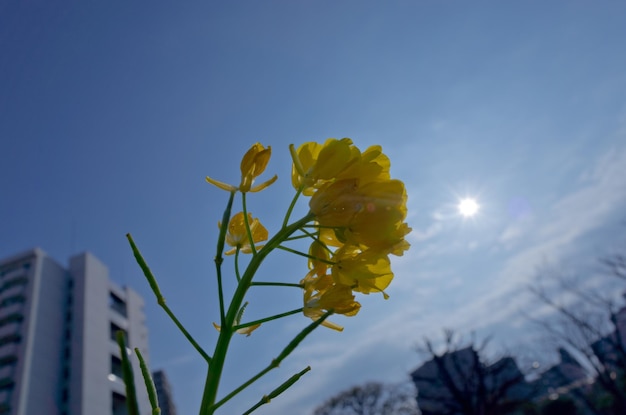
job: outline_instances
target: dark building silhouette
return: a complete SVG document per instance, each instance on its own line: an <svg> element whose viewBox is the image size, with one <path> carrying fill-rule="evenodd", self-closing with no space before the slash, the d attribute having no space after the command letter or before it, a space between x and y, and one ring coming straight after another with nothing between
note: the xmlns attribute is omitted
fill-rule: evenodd
<svg viewBox="0 0 626 415"><path fill-rule="evenodd" d="M423 415L455 415L475 413L494 414L503 413L517 402L525 401L531 393L522 373L512 357L505 357L490 365L482 363L477 350L470 346L465 348L439 355L426 362L411 374L414 383L418 391L418 405Z"/></svg>
<svg viewBox="0 0 626 415"><path fill-rule="evenodd" d="M176 415L176 408L173 399L171 388L169 382L165 373L163 370L158 370L153 373L153 379L155 386L162 415Z"/></svg>

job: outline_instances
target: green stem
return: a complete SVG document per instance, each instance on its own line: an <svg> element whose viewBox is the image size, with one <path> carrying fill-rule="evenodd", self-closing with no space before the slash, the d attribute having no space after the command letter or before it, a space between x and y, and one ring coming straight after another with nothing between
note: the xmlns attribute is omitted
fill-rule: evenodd
<svg viewBox="0 0 626 415"><path fill-rule="evenodd" d="M215 257L214 261L216 265L216 273L218 285L218 291L220 311L220 318L221 326L225 327L225 310L222 280L221 266L223 262L223 256L226 234L228 229L235 192L232 191L222 218Z"/></svg>
<svg viewBox="0 0 626 415"><path fill-rule="evenodd" d="M326 243L322 242L319 238L319 230L317 235L309 232L305 229L301 229L302 232L307 236L311 238L318 243L328 252L332 255L333 251L328 247Z"/></svg>
<svg viewBox="0 0 626 415"><path fill-rule="evenodd" d="M240 248L238 245L236 248L234 265L235 267L235 274L238 282L241 280L239 268L239 260Z"/></svg>
<svg viewBox="0 0 626 415"><path fill-rule="evenodd" d="M120 330L116 332L116 339L120 350L122 365L122 374L126 390L128 415L140 415L135 387L134 376L132 365L128 357L126 342L124 332Z"/></svg>
<svg viewBox="0 0 626 415"><path fill-rule="evenodd" d="M312 259L331 265L335 265L335 262L313 256L293 249L291 248L280 245L277 248L294 254L302 256L307 258Z"/></svg>
<svg viewBox="0 0 626 415"><path fill-rule="evenodd" d="M212 363L209 367L206 380L200 411L200 415L210 415L214 413L214 406L229 344L234 332L233 327L233 323L242 304L246 293L250 286L253 278L256 272L267 255L283 242L287 238L311 220L313 219L314 215L310 213L301 219L282 229L275 235L268 242L257 254L252 257L237 287L230 304L216 344Z"/></svg>
<svg viewBox="0 0 626 415"><path fill-rule="evenodd" d="M206 362L210 364L212 360L210 356L206 353L185 328L182 324L173 313L167 305L163 297L158 300L158 304L163 308L166 313L172 320L186 338L198 352L205 360Z"/></svg>
<svg viewBox="0 0 626 415"><path fill-rule="evenodd" d="M277 368L284 359L315 329L335 311L329 310L318 319L307 326L286 346L278 356L271 361L269 365L243 384L234 390L210 408L211 412L208 413L213 413L217 408L225 403L240 392L273 369Z"/></svg>
<svg viewBox="0 0 626 415"><path fill-rule="evenodd" d="M233 330L236 331L240 329L252 326L284 317L302 312L304 308L297 309L282 313L268 317L242 324L237 325L233 327Z"/></svg>
<svg viewBox="0 0 626 415"><path fill-rule="evenodd" d="M251 250L253 255L256 255L257 253L253 238L248 216L246 198L246 193L242 191L242 202L244 218L244 221L249 242Z"/></svg>
<svg viewBox="0 0 626 415"><path fill-rule="evenodd" d="M297 191L292 200L289 207L284 219L282 226L284 228L286 227L292 212L298 199L302 192L303 188L301 186Z"/></svg>
<svg viewBox="0 0 626 415"><path fill-rule="evenodd" d="M303 284L288 283L278 282L253 282L252 281L251 286L272 286L291 287L304 288Z"/></svg>
<svg viewBox="0 0 626 415"><path fill-rule="evenodd" d="M157 300L157 302L164 310L187 339L209 364L211 363L211 359L208 355L194 339L181 323L170 309L166 303L164 296L161 294L160 289L155 278L140 252L135 243L131 235L127 233L127 237L136 260L143 272Z"/></svg>
<svg viewBox="0 0 626 415"><path fill-rule="evenodd" d="M298 240L301 239L308 238L310 237L308 233L307 235L305 232L305 234L294 236L287 239L285 240L288 241Z"/></svg>

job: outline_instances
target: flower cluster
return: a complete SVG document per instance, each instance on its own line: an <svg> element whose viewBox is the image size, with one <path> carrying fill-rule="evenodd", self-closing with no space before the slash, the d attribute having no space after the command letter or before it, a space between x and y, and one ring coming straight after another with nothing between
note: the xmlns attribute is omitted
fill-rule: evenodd
<svg viewBox="0 0 626 415"><path fill-rule="evenodd" d="M390 178L390 161L379 146L372 146L361 152L348 138L327 140L324 144L309 142L297 148L290 146L293 163L291 179L296 191L284 217L281 227L271 235L258 218L254 217L248 208L247 195L265 189L277 180L276 175L258 185L254 183L265 171L271 156L271 148L256 143L245 154L240 164L241 180L237 186L206 177L207 182L229 193L229 198L221 219L215 257L218 302L219 308L219 323L213 323L219 334L211 355L196 341L168 306L153 275L130 235L126 235L133 252L158 302L188 341L209 365L200 410L200 415L213 415L217 409L271 370L279 366L313 330L322 325L338 330L343 328L326 320L333 313L352 316L359 312L361 305L355 299L355 293L381 293L388 298L385 290L393 279L389 255L401 256L410 246L404 238L411 230L405 222L407 196L403 182ZM314 320L298 333L269 364L223 397L218 397L218 390L231 340L236 333L248 336L262 324L300 313ZM304 292L304 307L247 321L242 321L248 302L244 300L249 290L259 286L289 287ZM301 281L254 281L264 260L274 249L307 257L309 271ZM311 368L307 367L280 384L245 413L250 413L286 390ZM129 359L123 359L124 379L128 393L129 412L139 412ZM137 349L153 412L158 412L158 404L145 363ZM223 255L233 255L235 278L224 284L222 273ZM310 197L308 212L299 219L290 221L296 202L303 196ZM307 251L293 248L292 243L299 245L303 239L311 241ZM117 337L121 353L126 356L124 335L120 332ZM232 209L235 199L241 200L241 211Z"/></svg>
<svg viewBox="0 0 626 415"><path fill-rule="evenodd" d="M390 161L379 146L372 146L361 152L348 138L338 139L329 139L323 144L313 142L305 143L298 148L290 147L293 159L292 183L298 192L311 197L309 207L315 218L315 238L309 249L309 272L301 282L304 288L304 314L315 320L326 311L331 309L336 313L351 316L359 312L360 304L355 301L354 292L364 293L381 292L387 298L384 291L393 278L389 258L390 254L401 256L410 247L405 237L411 230L405 222L407 196L403 182L390 178ZM335 329L340 327L325 321L325 325Z"/></svg>

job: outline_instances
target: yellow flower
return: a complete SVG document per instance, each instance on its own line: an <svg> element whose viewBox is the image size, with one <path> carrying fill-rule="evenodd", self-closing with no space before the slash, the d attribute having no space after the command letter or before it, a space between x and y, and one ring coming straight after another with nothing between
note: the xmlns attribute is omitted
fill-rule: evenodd
<svg viewBox="0 0 626 415"><path fill-rule="evenodd" d="M325 275L327 270L330 266L330 253L328 248L322 243L317 241L313 241L309 249L309 258L308 265L310 270L314 273L318 275Z"/></svg>
<svg viewBox="0 0 626 415"><path fill-rule="evenodd" d="M357 314L360 308L360 304L354 300L354 296L350 287L335 283L330 275L314 276L312 271L300 282L304 285L304 301L303 314L311 319L316 320L322 316L327 311L331 309L337 314L342 314L348 316L352 316ZM321 324L335 330L342 331L343 327L326 320Z"/></svg>
<svg viewBox="0 0 626 415"><path fill-rule="evenodd" d="M243 212L239 212L230 219L225 239L226 243L234 248L224 253L227 255L231 255L235 253L238 247L242 253L251 253L252 251L246 228L244 215ZM258 218L253 218L249 212L248 215L248 220L254 244L268 239L268 231L261 223ZM221 227L221 223L218 223L218 227ZM261 249L261 246L256 247Z"/></svg>
<svg viewBox="0 0 626 415"><path fill-rule="evenodd" d="M332 274L333 278L336 283L348 286L354 291L360 292L366 294L373 292L382 292L385 298L389 298L383 290L389 285L393 278L389 258L385 253L374 250L362 250L354 246L344 246L336 251L333 260L336 264L332 266Z"/></svg>
<svg viewBox="0 0 626 415"><path fill-rule="evenodd" d="M382 151L381 146L371 146L364 151L359 157L357 161L352 163L348 166L337 176L337 180L358 178L360 186L370 182L390 180L390 163L389 159Z"/></svg>
<svg viewBox="0 0 626 415"><path fill-rule="evenodd" d="M271 147L264 148L260 143L255 143L246 153L242 159L240 167L242 175L239 188L213 179L207 176L206 181L222 189L230 192L239 191L243 193L248 192L257 192L269 186L277 180L276 174L270 179L252 188L253 181L264 171L269 161L271 154Z"/></svg>
<svg viewBox="0 0 626 415"><path fill-rule="evenodd" d="M400 256L410 246L403 238L412 230L403 222L406 216L406 193L403 182L396 180L374 181L361 186L358 179L344 179L321 188L312 196L309 205L320 226L335 228L335 236L340 242L386 251Z"/></svg>
<svg viewBox="0 0 626 415"><path fill-rule="evenodd" d="M371 146L362 153L352 142L348 137L340 140L330 138L322 145L315 142L304 143L296 151L294 146L290 146L293 161L292 170L292 184L297 189L303 188L303 195L311 196L318 188L335 181L347 179L358 179L361 185L374 181L390 180L389 170L390 162L380 146Z"/></svg>
<svg viewBox="0 0 626 415"><path fill-rule="evenodd" d="M293 161L292 170L292 184L297 189L303 188L303 194L308 195L313 194L316 188L322 184L337 177L342 171L351 165L361 154L349 138L344 138L340 140L332 138L326 141L323 145L313 142L304 143L296 151L292 144L290 147Z"/></svg>

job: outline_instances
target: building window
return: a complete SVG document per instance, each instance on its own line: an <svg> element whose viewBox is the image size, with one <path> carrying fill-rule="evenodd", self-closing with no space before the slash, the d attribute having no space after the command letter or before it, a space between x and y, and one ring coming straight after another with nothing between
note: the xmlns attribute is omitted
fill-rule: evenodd
<svg viewBox="0 0 626 415"><path fill-rule="evenodd" d="M109 300L109 304L110 308L116 311L120 314L125 317L127 317L127 310L125 301L115 294L111 292L110 291Z"/></svg>
<svg viewBox="0 0 626 415"><path fill-rule="evenodd" d="M0 302L0 306L2 307L13 304L19 303L23 303L25 300L25 296L20 294L14 296L8 297L3 300Z"/></svg>
<svg viewBox="0 0 626 415"><path fill-rule="evenodd" d="M0 390L12 389L14 386L14 382L12 378L3 378L1 379L0 380Z"/></svg>
<svg viewBox="0 0 626 415"><path fill-rule="evenodd" d="M18 313L12 313L0 319L0 327L12 323L18 323L23 321L23 315Z"/></svg>
<svg viewBox="0 0 626 415"><path fill-rule="evenodd" d="M0 338L0 346L4 346L5 344L12 343L17 343L21 341L21 336L17 334L11 334Z"/></svg>
<svg viewBox="0 0 626 415"><path fill-rule="evenodd" d="M24 276L20 276L7 281L3 284L2 289L3 290L5 290L11 287L19 285L26 285L28 281L28 278Z"/></svg>
<svg viewBox="0 0 626 415"><path fill-rule="evenodd" d="M120 358L117 357L112 355L111 358L111 373L116 376L120 378L120 379L123 378L122 366L122 362Z"/></svg>
<svg viewBox="0 0 626 415"><path fill-rule="evenodd" d="M112 392L112 415L128 415L128 412L126 404L126 397L116 392Z"/></svg>
<svg viewBox="0 0 626 415"><path fill-rule="evenodd" d="M9 274L14 271L18 269L19 268L15 265L10 265L6 267L1 271L0 272L0 277L4 277L5 275Z"/></svg>
<svg viewBox="0 0 626 415"><path fill-rule="evenodd" d="M7 355L9 356L4 356L1 358L0 359L0 366L2 366L12 364L16 362L17 360L17 356L13 355Z"/></svg>

